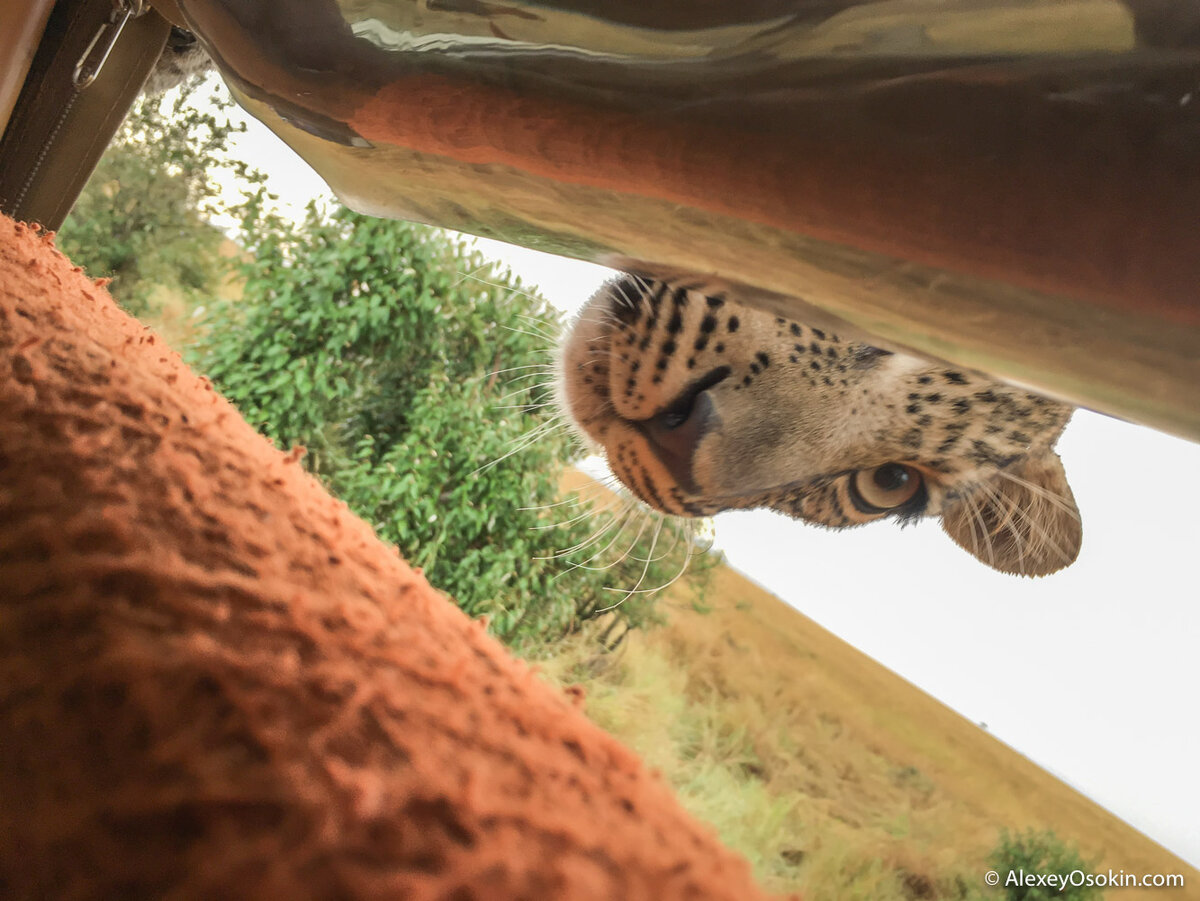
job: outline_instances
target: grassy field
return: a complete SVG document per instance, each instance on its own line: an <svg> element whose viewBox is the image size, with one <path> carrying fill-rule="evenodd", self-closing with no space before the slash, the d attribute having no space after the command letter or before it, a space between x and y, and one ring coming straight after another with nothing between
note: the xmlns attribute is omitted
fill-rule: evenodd
<svg viewBox="0 0 1200 901"><path fill-rule="evenodd" d="M684 804L751 860L763 882L773 890L802 892L806 901L960 898L1002 898L1002 891L985 888L982 877L1002 827L1050 829L1099 863L1098 870L1184 874L1185 889L1109 888L1104 897L1128 901L1200 898L1200 872L954 712L839 639L728 567L718 568L703 613L679 593L667 596L668 625L648 634L635 635L614 655L598 655L586 640L579 640L541 666L553 681L585 686L589 716L635 749L676 788Z"/></svg>

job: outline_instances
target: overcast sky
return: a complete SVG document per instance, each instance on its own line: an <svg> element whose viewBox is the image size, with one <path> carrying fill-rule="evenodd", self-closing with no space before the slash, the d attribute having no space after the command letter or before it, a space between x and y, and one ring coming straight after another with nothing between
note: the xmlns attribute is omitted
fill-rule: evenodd
<svg viewBox="0 0 1200 901"><path fill-rule="evenodd" d="M976 722L1193 864L1200 866L1200 721L1197 702L1200 607L1196 574L1200 543L1200 446L1093 414L1080 412L1058 445L1084 521L1084 545L1076 565L1041 581L996 574L953 545L933 521L903 531L888 522L836 534L765 512L733 513L717 516L717 543L734 566L842 638ZM480 240L483 252L503 260L562 310L575 311L610 273L596 266ZM265 128L254 123L237 150L248 163L271 173L270 189L299 205L325 190L319 179Z"/></svg>

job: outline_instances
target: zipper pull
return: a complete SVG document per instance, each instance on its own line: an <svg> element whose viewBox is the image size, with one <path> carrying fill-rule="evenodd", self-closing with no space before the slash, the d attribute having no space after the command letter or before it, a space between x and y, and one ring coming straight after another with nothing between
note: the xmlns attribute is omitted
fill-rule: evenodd
<svg viewBox="0 0 1200 901"><path fill-rule="evenodd" d="M101 25L77 63L73 72L72 79L75 89L82 91L91 85L99 75L123 29L130 19L141 16L147 9L145 0L114 0L114 8L107 22Z"/></svg>

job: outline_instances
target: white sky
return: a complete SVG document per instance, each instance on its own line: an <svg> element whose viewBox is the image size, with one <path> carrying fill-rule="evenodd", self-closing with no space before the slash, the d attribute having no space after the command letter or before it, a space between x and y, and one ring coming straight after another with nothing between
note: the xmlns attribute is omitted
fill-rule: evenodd
<svg viewBox="0 0 1200 901"><path fill-rule="evenodd" d="M723 514L716 519L717 543L734 566L842 638L1013 746L1194 865L1200 866L1200 721L1196 654L1200 633L1196 558L1200 553L1200 446L1093 414L1079 412L1058 446L1083 517L1085 540L1079 560L1067 571L1042 580L1017 579L993 572L953 545L933 521L903 531L888 523L835 534L763 512ZM611 272L600 267L481 239L480 250L503 261L560 308L575 311ZM251 121L251 131L236 146L241 159L270 174L270 189L300 206L326 189L318 177L263 126Z"/></svg>

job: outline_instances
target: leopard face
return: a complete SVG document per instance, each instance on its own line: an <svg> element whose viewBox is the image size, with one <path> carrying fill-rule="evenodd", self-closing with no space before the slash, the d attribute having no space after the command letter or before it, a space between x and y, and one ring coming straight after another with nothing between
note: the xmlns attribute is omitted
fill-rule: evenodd
<svg viewBox="0 0 1200 901"><path fill-rule="evenodd" d="M830 528L847 528L890 517L904 522L935 515L955 542L997 571L1042 576L1069 565L1077 556L1082 536L1078 511L1054 446L1073 408L971 372L844 340L831 333L688 288L627 274L605 285L585 306L560 352L559 399L585 438L604 452L614 473L630 491L656 510L683 516L706 516L723 510L765 507Z"/></svg>

